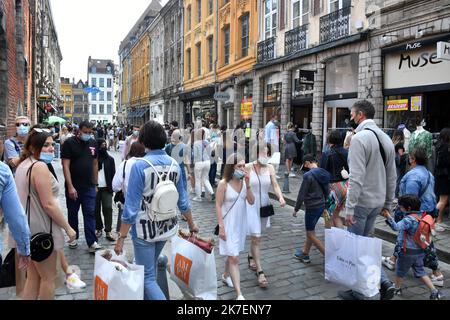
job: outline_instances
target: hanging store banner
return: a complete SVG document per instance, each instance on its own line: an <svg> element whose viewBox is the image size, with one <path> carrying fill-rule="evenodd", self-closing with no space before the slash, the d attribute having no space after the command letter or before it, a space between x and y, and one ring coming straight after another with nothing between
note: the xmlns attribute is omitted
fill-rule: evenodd
<svg viewBox="0 0 450 320"><path fill-rule="evenodd" d="M408 109L409 100L407 99L402 99L398 100L389 100L387 101L387 105L386 107L387 111L407 111Z"/></svg>
<svg viewBox="0 0 450 320"><path fill-rule="evenodd" d="M411 111L419 112L422 111L422 96L412 96L411 99Z"/></svg>
<svg viewBox="0 0 450 320"><path fill-rule="evenodd" d="M252 116L253 112L253 107L252 98L248 98L250 99L243 99L241 103L241 117L243 118L247 118Z"/></svg>

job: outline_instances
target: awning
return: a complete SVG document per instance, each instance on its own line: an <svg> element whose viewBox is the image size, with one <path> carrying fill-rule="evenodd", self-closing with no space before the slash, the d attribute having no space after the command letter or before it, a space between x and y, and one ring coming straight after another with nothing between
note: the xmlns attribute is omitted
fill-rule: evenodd
<svg viewBox="0 0 450 320"><path fill-rule="evenodd" d="M128 111L127 116L129 118L133 118L136 113L136 110L133 110L129 112Z"/></svg>

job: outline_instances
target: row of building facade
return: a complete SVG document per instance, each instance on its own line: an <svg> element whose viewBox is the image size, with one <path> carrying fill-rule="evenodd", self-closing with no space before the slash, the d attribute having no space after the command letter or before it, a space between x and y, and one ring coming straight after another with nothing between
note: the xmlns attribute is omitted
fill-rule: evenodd
<svg viewBox="0 0 450 320"><path fill-rule="evenodd" d="M171 0L162 8L154 0L120 45L119 88L119 107L129 122L140 124L149 119L163 121L178 120L183 125L200 118L233 127L242 122L248 123L255 128L262 128L274 113L279 114L284 132L288 121L314 133L323 144L327 132L334 128L346 128L350 115L350 108L357 99L369 99L376 107L376 121L388 131L403 123L413 128L417 119L425 119L431 132L437 132L450 123L450 113L446 112L450 99L450 61L437 59L437 42L450 42L450 0L254 0ZM215 101L214 94L221 91L226 101Z"/></svg>
<svg viewBox="0 0 450 320"><path fill-rule="evenodd" d="M49 0L0 0L0 134L1 138L15 133L15 118L19 115L29 116L33 123L41 122L50 114L58 113L58 107L61 103L60 92L60 64L62 57Z"/></svg>

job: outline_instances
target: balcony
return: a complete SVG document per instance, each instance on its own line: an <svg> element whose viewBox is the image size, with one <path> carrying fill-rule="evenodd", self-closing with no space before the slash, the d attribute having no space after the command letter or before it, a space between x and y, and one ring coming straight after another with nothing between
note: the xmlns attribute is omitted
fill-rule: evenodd
<svg viewBox="0 0 450 320"><path fill-rule="evenodd" d="M271 60L275 58L275 37L272 37L268 39L258 43L257 46L257 59L258 63Z"/></svg>
<svg viewBox="0 0 450 320"><path fill-rule="evenodd" d="M348 36L350 32L350 18L351 8L350 6L331 13L320 18L320 44L325 43L337 40L344 37Z"/></svg>
<svg viewBox="0 0 450 320"><path fill-rule="evenodd" d="M295 28L286 32L285 35L285 50L286 50L285 54L287 55L301 51L306 49L307 47L307 42L308 26L307 24Z"/></svg>

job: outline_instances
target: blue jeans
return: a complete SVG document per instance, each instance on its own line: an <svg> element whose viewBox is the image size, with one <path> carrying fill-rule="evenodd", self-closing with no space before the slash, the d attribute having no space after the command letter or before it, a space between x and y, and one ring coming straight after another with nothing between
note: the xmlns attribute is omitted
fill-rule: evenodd
<svg viewBox="0 0 450 320"><path fill-rule="evenodd" d="M214 186L216 183L217 168L217 164L216 162L212 162L211 165L209 173L209 179L210 183L214 188Z"/></svg>
<svg viewBox="0 0 450 320"><path fill-rule="evenodd" d="M155 242L148 242L138 238L134 238L133 240L135 259L137 265L144 265L144 300L166 300L165 296L157 282L157 266L158 258L166 242L165 241Z"/></svg>
<svg viewBox="0 0 450 320"><path fill-rule="evenodd" d="M70 198L66 188L66 203L68 211L68 220L71 227L75 230L77 235L77 239L79 238L78 219L78 213L81 205L82 210L84 225L84 229L86 241L89 247L98 240L95 234L96 221L95 214L96 195L96 191L95 187L89 187L85 188L76 189L79 197L75 201Z"/></svg>
<svg viewBox="0 0 450 320"><path fill-rule="evenodd" d="M383 208L376 208L372 209L360 207L356 206L354 212L354 220L356 220L356 223L348 228L347 230L352 233L363 236L368 237L369 235L374 229L375 220L380 213ZM387 281L391 282L390 281L382 267L381 270L381 284Z"/></svg>

